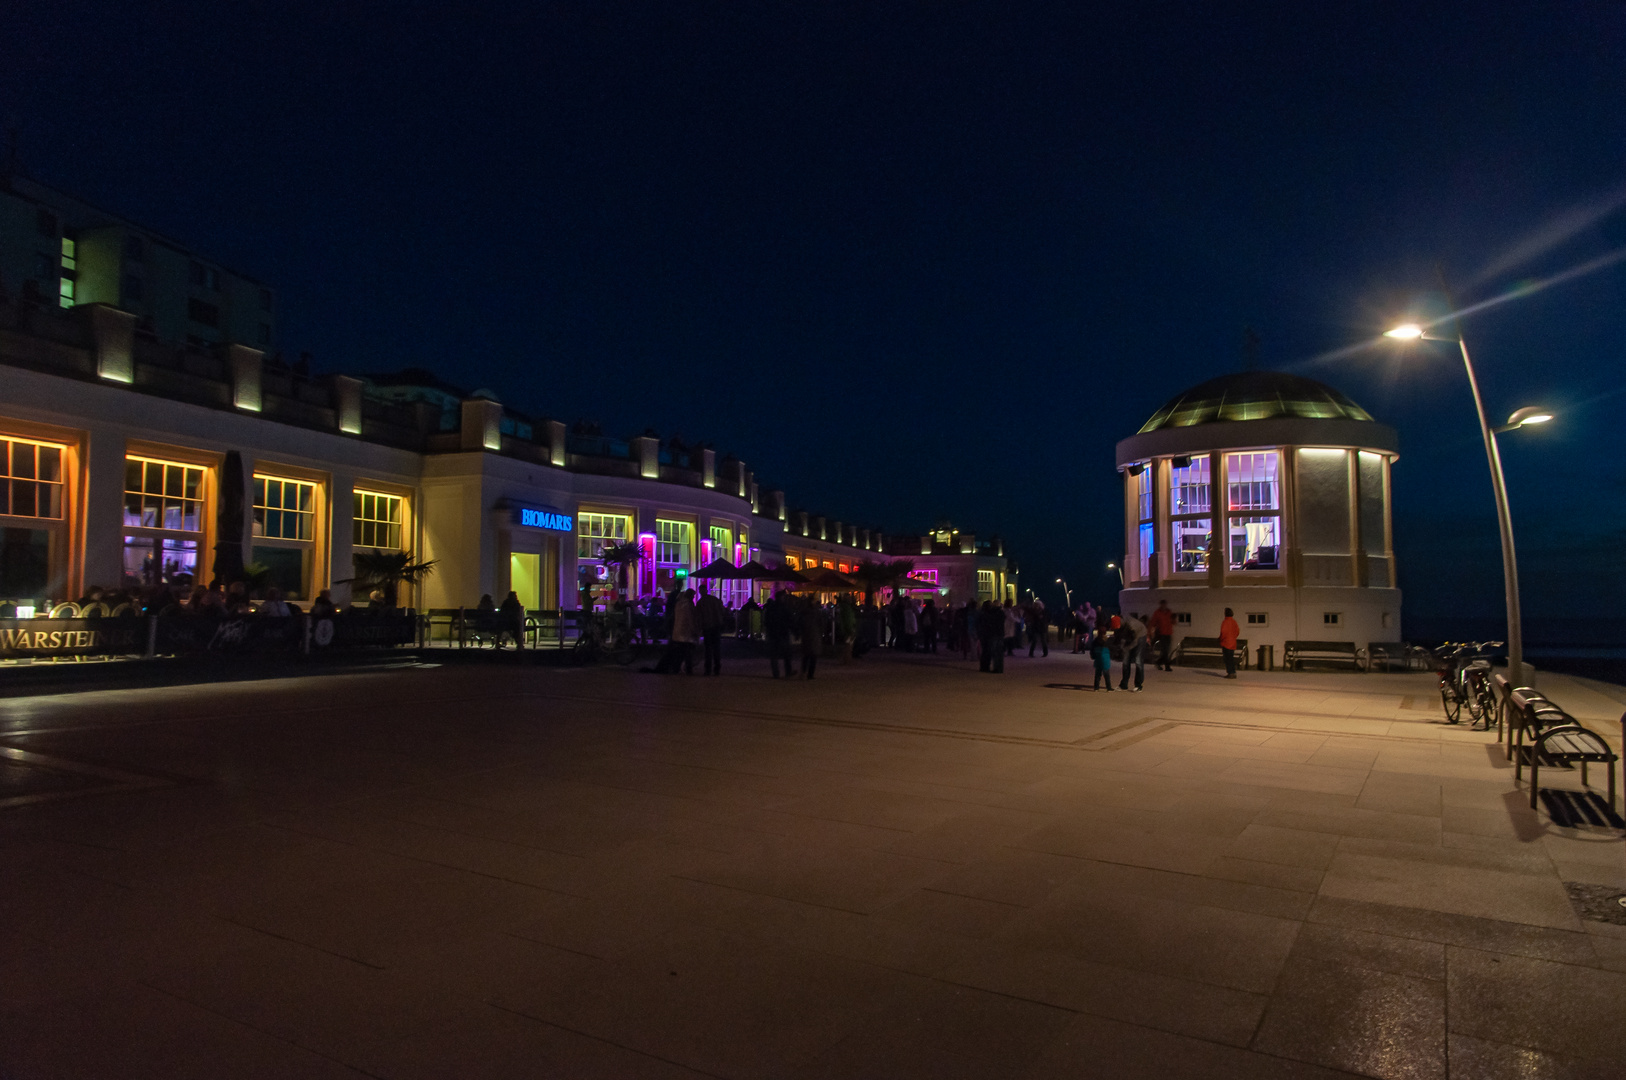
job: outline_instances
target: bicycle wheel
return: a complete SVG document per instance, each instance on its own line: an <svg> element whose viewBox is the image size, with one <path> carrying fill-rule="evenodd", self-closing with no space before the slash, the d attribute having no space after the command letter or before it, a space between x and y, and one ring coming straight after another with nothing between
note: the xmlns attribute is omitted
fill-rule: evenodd
<svg viewBox="0 0 1626 1080"><path fill-rule="evenodd" d="M1487 682L1481 682L1477 689L1476 700L1478 718L1488 730L1495 720L1498 703L1495 689Z"/></svg>
<svg viewBox="0 0 1626 1080"><path fill-rule="evenodd" d="M1455 724L1460 721L1461 701L1456 695L1453 687L1447 684L1441 686L1440 691L1442 699L1442 704L1447 723Z"/></svg>
<svg viewBox="0 0 1626 1080"><path fill-rule="evenodd" d="M1470 679L1465 689L1466 704L1472 722L1477 723L1484 718L1482 707L1483 697L1481 690L1481 682L1477 679Z"/></svg>
<svg viewBox="0 0 1626 1080"><path fill-rule="evenodd" d="M598 659L600 650L597 641L590 635L585 635L577 639L572 651L572 659L575 664L595 663Z"/></svg>

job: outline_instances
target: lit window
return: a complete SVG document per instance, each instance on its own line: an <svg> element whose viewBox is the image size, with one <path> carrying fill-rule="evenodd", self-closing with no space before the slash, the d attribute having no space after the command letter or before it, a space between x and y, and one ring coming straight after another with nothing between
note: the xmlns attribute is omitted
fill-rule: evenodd
<svg viewBox="0 0 1626 1080"><path fill-rule="evenodd" d="M62 277L59 283L59 303L61 308L71 308L75 302L75 282L72 278Z"/></svg>
<svg viewBox="0 0 1626 1080"><path fill-rule="evenodd" d="M131 456L126 459L123 554L123 586L188 585L196 579L204 523L204 468L190 464Z"/></svg>
<svg viewBox="0 0 1626 1080"><path fill-rule="evenodd" d="M1192 458L1186 464L1173 464L1170 471L1169 506L1171 517L1171 571L1178 573L1203 572L1207 570L1211 535L1211 505L1210 460L1206 455Z"/></svg>
<svg viewBox="0 0 1626 1080"><path fill-rule="evenodd" d="M1282 545L1279 458L1275 450L1226 454L1228 529L1228 565L1233 570L1279 570Z"/></svg>
<svg viewBox="0 0 1626 1080"><path fill-rule="evenodd" d="M656 519L656 535L657 539L656 558L657 565L686 567L690 565L694 526L690 523L686 522Z"/></svg>
<svg viewBox="0 0 1626 1080"><path fill-rule="evenodd" d="M785 555L785 563L791 570L799 570L801 565L799 558L793 555Z"/></svg>
<svg viewBox="0 0 1626 1080"><path fill-rule="evenodd" d="M203 528L203 469L197 466L137 457L127 457L126 472L124 526L187 532L201 532Z"/></svg>
<svg viewBox="0 0 1626 1080"><path fill-rule="evenodd" d="M733 542L731 529L725 525L711 524L709 528L709 537L712 543L713 549L720 557L724 557L731 548Z"/></svg>
<svg viewBox="0 0 1626 1080"><path fill-rule="evenodd" d="M63 515L63 446L0 438L0 515L59 520Z"/></svg>
<svg viewBox="0 0 1626 1080"><path fill-rule="evenodd" d="M61 241L61 265L63 269L71 271L76 269L76 242L72 239L64 237Z"/></svg>
<svg viewBox="0 0 1626 1080"><path fill-rule="evenodd" d="M315 503L316 484L310 482L266 476L256 475L254 479L253 536L271 539L309 541L314 539Z"/></svg>
<svg viewBox="0 0 1626 1080"><path fill-rule="evenodd" d="M578 558L600 558L604 546L626 543L631 533L631 518L625 515L590 513L577 514L578 532Z"/></svg>
<svg viewBox="0 0 1626 1080"><path fill-rule="evenodd" d="M994 571L978 569L977 574L977 587L978 597L983 600L991 600L995 598L995 578Z"/></svg>
<svg viewBox="0 0 1626 1080"><path fill-rule="evenodd" d="M355 547L392 551L402 550L402 534L404 501L402 497L357 489L353 492L353 543Z"/></svg>

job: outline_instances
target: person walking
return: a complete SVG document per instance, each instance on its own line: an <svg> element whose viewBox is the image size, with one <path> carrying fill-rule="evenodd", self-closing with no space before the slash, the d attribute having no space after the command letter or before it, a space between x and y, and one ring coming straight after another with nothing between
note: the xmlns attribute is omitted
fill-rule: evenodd
<svg viewBox="0 0 1626 1080"><path fill-rule="evenodd" d="M703 644L703 674L707 676L720 675L721 663L720 651L725 611L721 599L708 590L702 594L696 606L696 617Z"/></svg>
<svg viewBox="0 0 1626 1080"><path fill-rule="evenodd" d="M1036 648L1042 648L1042 655L1048 657L1048 616L1042 599L1035 597L1029 606L1027 616L1027 629L1029 644L1029 657L1033 657Z"/></svg>
<svg viewBox="0 0 1626 1080"><path fill-rule="evenodd" d="M906 652L913 652L919 630L919 617L913 598L904 597L901 610L902 628L902 650Z"/></svg>
<svg viewBox="0 0 1626 1080"><path fill-rule="evenodd" d="M1124 655L1119 690L1128 690L1132 666L1134 670L1134 692L1142 692L1144 679L1144 663L1148 634L1146 624L1135 614L1129 613L1124 615L1119 632L1124 642Z"/></svg>
<svg viewBox="0 0 1626 1080"><path fill-rule="evenodd" d="M1149 629L1151 633L1153 646L1156 650L1154 666L1159 670L1172 671L1171 653L1173 644L1174 614L1168 607L1166 599L1160 599L1158 608L1153 612L1149 620Z"/></svg>
<svg viewBox="0 0 1626 1080"><path fill-rule="evenodd" d="M933 599L926 599L920 614L919 622L922 638L922 650L934 654L938 653L939 620L940 616Z"/></svg>
<svg viewBox="0 0 1626 1080"><path fill-rule="evenodd" d="M835 620L835 636L840 662L846 664L851 662L858 629L858 610L851 595L842 593L837 602Z"/></svg>
<svg viewBox="0 0 1626 1080"><path fill-rule="evenodd" d="M792 632L793 614L782 594L774 593L762 607L763 626L767 640L772 678L780 679L780 662L784 663L784 677L789 679L792 674L791 636Z"/></svg>
<svg viewBox="0 0 1626 1080"><path fill-rule="evenodd" d="M1014 656L1021 632L1021 619L1012 600L1007 599L1004 603L1003 610L1004 626L1003 630L1004 650L1006 655Z"/></svg>
<svg viewBox="0 0 1626 1080"><path fill-rule="evenodd" d="M1237 659L1236 652L1240 634L1240 628L1234 617L1232 609L1228 607L1224 609L1224 617L1221 624L1219 636L1219 643L1222 650L1226 672L1225 679L1237 679Z"/></svg>
<svg viewBox="0 0 1626 1080"><path fill-rule="evenodd" d="M822 608L815 599L810 597L803 602L800 619L802 658L802 671L805 678L809 680L814 678L817 660L823 648L824 617Z"/></svg>
<svg viewBox="0 0 1626 1080"><path fill-rule="evenodd" d="M1113 692L1111 672L1111 632L1103 625L1087 632L1090 643L1089 650L1094 666L1094 683L1091 689L1096 690L1102 689L1103 681L1107 692Z"/></svg>

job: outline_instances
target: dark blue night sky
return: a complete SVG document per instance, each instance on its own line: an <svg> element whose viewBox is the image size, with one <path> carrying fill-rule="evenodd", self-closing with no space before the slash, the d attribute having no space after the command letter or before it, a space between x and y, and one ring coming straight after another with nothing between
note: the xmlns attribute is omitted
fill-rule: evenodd
<svg viewBox="0 0 1626 1080"><path fill-rule="evenodd" d="M281 349L312 352L318 369L383 370L419 364L540 414L716 440L803 507L891 531L917 531L939 520L1006 535L1030 585L1066 576L1101 597L1116 584L1102 568L1121 551L1121 496L1112 447L1179 389L1243 365L1243 328L1257 328L1259 364L1323 378L1401 431L1395 533L1409 615L1497 614L1501 600L1493 504L1467 387L1453 352L1383 349L1307 364L1429 304L1439 262L1465 305L1626 247L1626 8L1619 4L1077 4L588 3L514 5L68 3L15 0L0 49L0 116L17 125L27 172L180 238L281 289ZM1545 403L1560 421L1503 438L1530 615L1617 614L1626 593L1626 466L1619 449L1626 262L1486 310L1464 322L1493 415Z"/></svg>

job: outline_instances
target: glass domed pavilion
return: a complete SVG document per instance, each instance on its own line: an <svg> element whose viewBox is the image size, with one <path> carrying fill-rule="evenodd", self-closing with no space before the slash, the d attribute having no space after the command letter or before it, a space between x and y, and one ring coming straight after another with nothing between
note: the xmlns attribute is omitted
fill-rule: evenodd
<svg viewBox="0 0 1626 1080"><path fill-rule="evenodd" d="M1126 480L1123 610L1148 613L1165 599L1177 615L1176 635L1215 636L1225 607L1232 607L1250 645L1274 644L1279 658L1287 640L1392 641L1400 639L1400 592L1396 587L1390 520L1390 467L1398 458L1397 434L1331 386L1288 373L1249 371L1209 380L1168 400L1136 434L1117 443L1117 463Z"/></svg>

